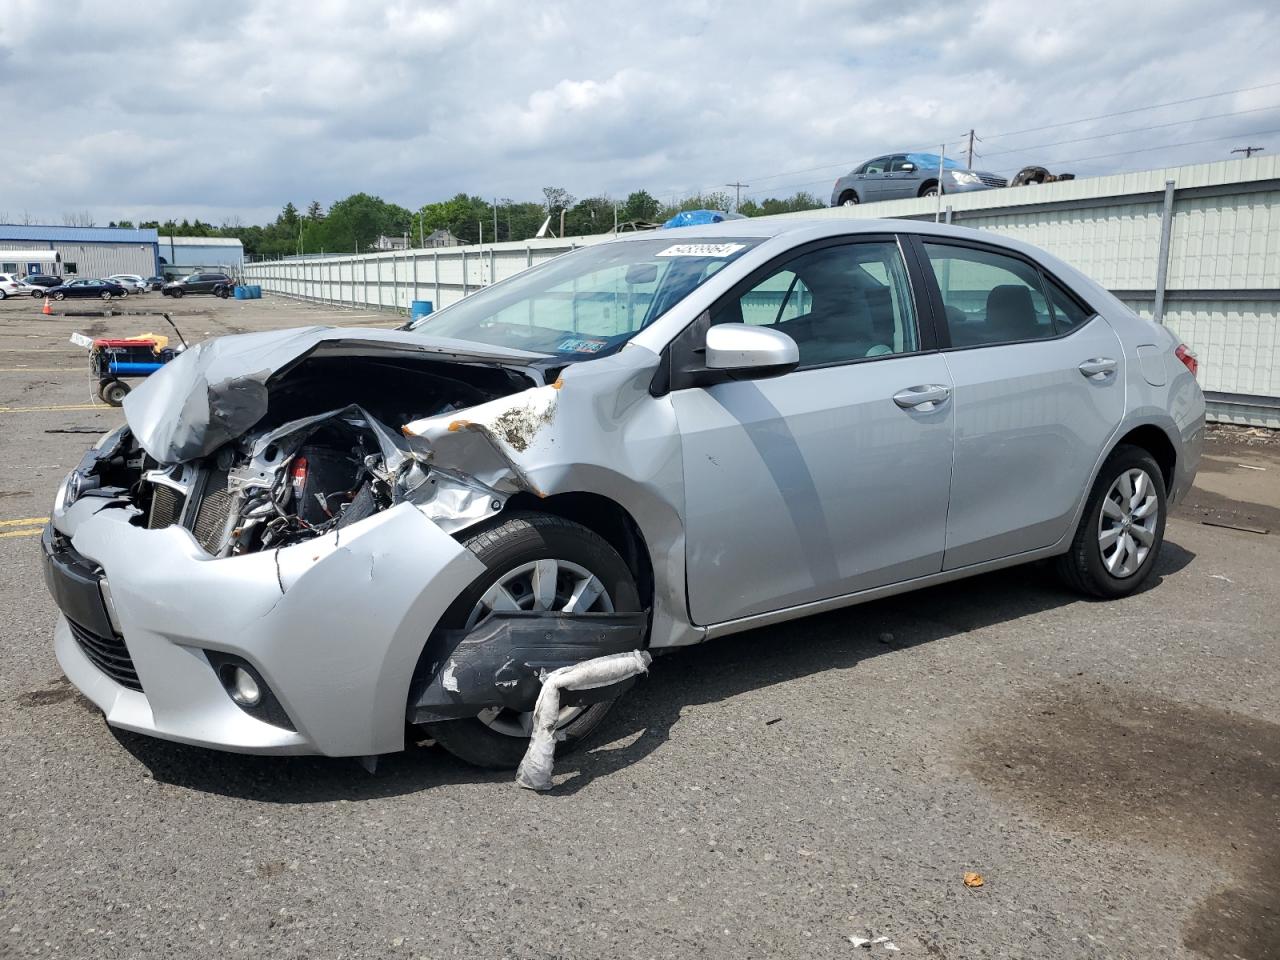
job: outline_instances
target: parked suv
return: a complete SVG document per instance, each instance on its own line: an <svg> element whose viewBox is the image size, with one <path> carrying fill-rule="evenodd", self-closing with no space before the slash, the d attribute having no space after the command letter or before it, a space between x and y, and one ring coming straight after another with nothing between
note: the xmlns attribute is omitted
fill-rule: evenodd
<svg viewBox="0 0 1280 960"><path fill-rule="evenodd" d="M230 295L235 283L227 274L210 272L193 274L182 279L168 283L162 289L163 294L179 298L188 294L210 294L226 298Z"/></svg>
<svg viewBox="0 0 1280 960"><path fill-rule="evenodd" d="M47 275L29 275L22 280L26 287L22 292L29 293L32 297L39 298L45 296L48 290L62 285L67 281L60 277Z"/></svg>
<svg viewBox="0 0 1280 960"><path fill-rule="evenodd" d="M958 161L926 153L906 153L879 157L866 162L835 182L831 196L830 206L846 206L887 200L934 196L1006 187L1008 181L992 173L968 170Z"/></svg>
<svg viewBox="0 0 1280 960"><path fill-rule="evenodd" d="M30 292L19 276L16 274L4 273L0 273L0 301L8 297Z"/></svg>

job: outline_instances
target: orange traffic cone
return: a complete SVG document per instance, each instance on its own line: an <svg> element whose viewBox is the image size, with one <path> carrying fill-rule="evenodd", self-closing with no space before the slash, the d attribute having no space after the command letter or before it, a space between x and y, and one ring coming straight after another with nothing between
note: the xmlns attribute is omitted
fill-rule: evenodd
<svg viewBox="0 0 1280 960"><path fill-rule="evenodd" d="M44 302L42 310L42 315L53 315L53 310L52 310L49 298L47 296L44 298Z"/></svg>

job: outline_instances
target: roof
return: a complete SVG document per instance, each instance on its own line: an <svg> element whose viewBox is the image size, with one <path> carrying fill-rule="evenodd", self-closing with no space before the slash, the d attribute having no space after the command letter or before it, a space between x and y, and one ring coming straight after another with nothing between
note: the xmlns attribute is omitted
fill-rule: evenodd
<svg viewBox="0 0 1280 960"><path fill-rule="evenodd" d="M72 227L68 226L0 224L0 242L8 240L58 242L104 242L127 243L157 243L157 230L150 228Z"/></svg>
<svg viewBox="0 0 1280 960"><path fill-rule="evenodd" d="M159 236L158 241L164 245L169 245L223 247L243 247L242 241L234 237L213 237L197 236L193 237L173 236Z"/></svg>

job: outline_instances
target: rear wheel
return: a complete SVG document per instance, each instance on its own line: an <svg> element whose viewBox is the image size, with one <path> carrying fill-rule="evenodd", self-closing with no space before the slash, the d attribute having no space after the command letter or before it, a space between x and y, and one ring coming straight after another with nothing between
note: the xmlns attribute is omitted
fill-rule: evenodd
<svg viewBox="0 0 1280 960"><path fill-rule="evenodd" d="M1124 444L1115 450L1105 463L1091 491L1070 551L1058 559L1058 572L1068 585L1085 594L1105 598L1117 598L1134 592L1147 580L1155 566L1163 539L1167 501L1162 471L1150 453L1139 447Z"/></svg>
<svg viewBox="0 0 1280 960"><path fill-rule="evenodd" d="M856 206L859 202L857 194L852 191L848 191L841 196L840 201L840 206Z"/></svg>
<svg viewBox="0 0 1280 960"><path fill-rule="evenodd" d="M469 629L494 610L558 610L570 612L638 612L641 608L637 586L625 562L601 537L583 526L552 515L527 512L510 516L470 536L463 543L488 569L458 597L441 620L438 629ZM460 759L481 767L507 769L516 768L528 747L533 715L502 708L486 708L473 718L424 724L427 734ZM615 700L584 706L562 708L557 729L564 739L557 746L558 753L574 748L599 725Z"/></svg>

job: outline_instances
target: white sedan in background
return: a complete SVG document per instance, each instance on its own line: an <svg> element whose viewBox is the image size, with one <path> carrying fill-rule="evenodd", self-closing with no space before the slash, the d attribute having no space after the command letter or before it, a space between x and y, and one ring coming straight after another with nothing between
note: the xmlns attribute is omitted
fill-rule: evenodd
<svg viewBox="0 0 1280 960"><path fill-rule="evenodd" d="M149 291L149 285L144 278L138 275L117 274L104 278L110 282L113 282L125 288L129 294L137 294Z"/></svg>

